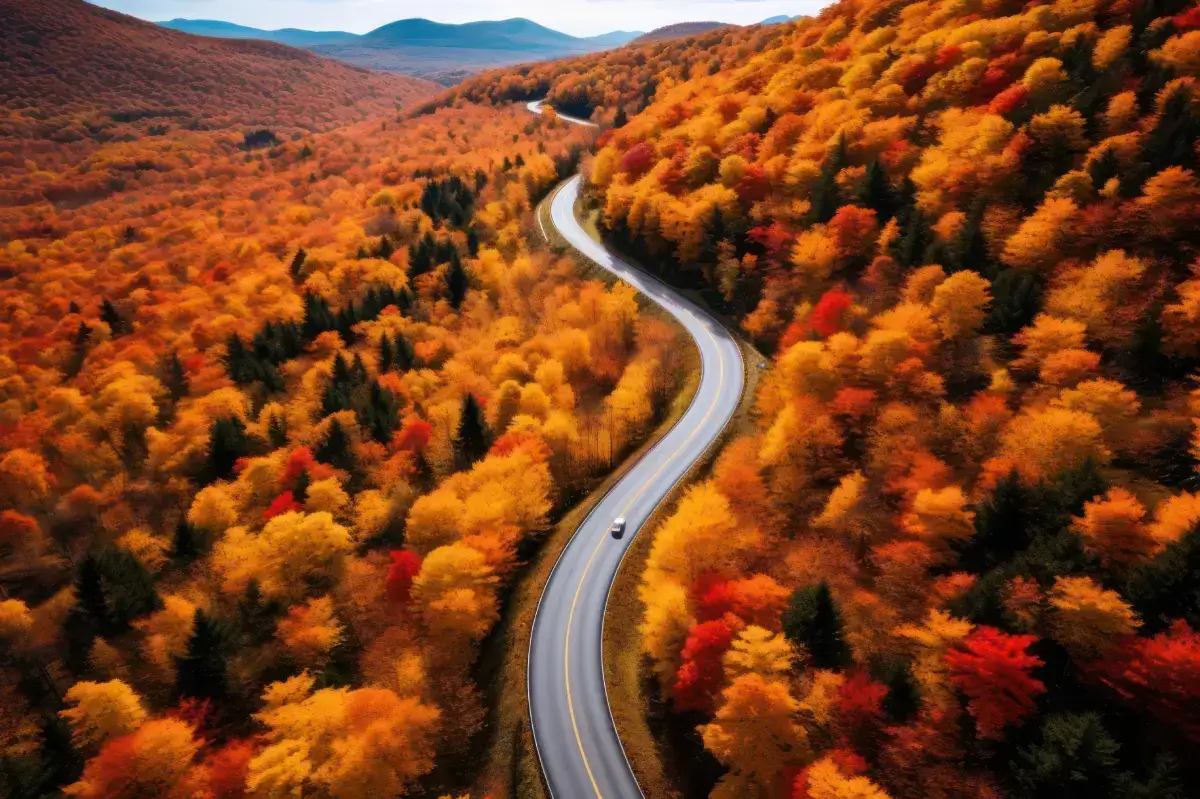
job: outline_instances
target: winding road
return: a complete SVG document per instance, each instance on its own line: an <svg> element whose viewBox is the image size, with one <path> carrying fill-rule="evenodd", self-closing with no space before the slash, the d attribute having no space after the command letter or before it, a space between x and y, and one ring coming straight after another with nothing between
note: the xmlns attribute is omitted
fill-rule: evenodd
<svg viewBox="0 0 1200 799"><path fill-rule="evenodd" d="M531 724L541 766L554 799L633 799L642 795L616 730L607 699L602 657L603 624L608 597L623 556L644 522L723 430L739 404L744 382L742 358L738 344L717 320L655 278L627 264L589 236L577 222L574 211L581 180L578 175L560 187L551 204L552 225L578 252L628 282L676 318L689 332L700 351L703 372L697 392L684 416L599 502L573 536L554 567L541 598L533 624L527 673ZM614 540L608 532L613 519L625 517L628 531L622 540ZM540 113L540 103L529 103L529 110Z"/></svg>

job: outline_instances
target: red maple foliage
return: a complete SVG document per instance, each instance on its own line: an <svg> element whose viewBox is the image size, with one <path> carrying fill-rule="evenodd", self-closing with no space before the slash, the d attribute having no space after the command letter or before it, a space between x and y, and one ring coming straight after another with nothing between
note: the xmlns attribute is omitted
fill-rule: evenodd
<svg viewBox="0 0 1200 799"><path fill-rule="evenodd" d="M536 433L525 431L510 431L499 437L489 450L489 454L503 457L522 449L536 460L545 461L551 456L550 449L543 438Z"/></svg>
<svg viewBox="0 0 1200 799"><path fill-rule="evenodd" d="M696 610L696 618L703 622L722 618L725 614L733 612L735 598L728 579L720 575L712 573L705 573L698 577L692 585L692 593Z"/></svg>
<svg viewBox="0 0 1200 799"><path fill-rule="evenodd" d="M763 169L756 165L750 165L738 183L736 191L742 201L749 203L758 202L766 197L770 189L770 182Z"/></svg>
<svg viewBox="0 0 1200 799"><path fill-rule="evenodd" d="M245 739L235 739L216 751L205 760L208 773L208 788L213 799L243 799L246 795L246 780L250 762L257 753L257 749L252 741Z"/></svg>
<svg viewBox="0 0 1200 799"><path fill-rule="evenodd" d="M845 319L846 311L853 305L853 298L846 290L840 287L836 287L826 292L813 308L808 318L808 326L812 331L825 338L843 330L845 326Z"/></svg>
<svg viewBox="0 0 1200 799"><path fill-rule="evenodd" d="M387 595L393 603L404 606L410 601L410 593L413 581L421 569L422 559L420 555L409 550L395 550L390 553L391 563L386 580Z"/></svg>
<svg viewBox="0 0 1200 799"><path fill-rule="evenodd" d="M288 490L283 492L275 498L264 512L264 519L269 520L284 513L302 510L302 506L296 501L292 491Z"/></svg>
<svg viewBox="0 0 1200 799"><path fill-rule="evenodd" d="M846 387L839 390L832 401L831 406L835 415L844 417L851 421L856 421L866 416L873 408L877 399L877 392L873 390L854 387Z"/></svg>
<svg viewBox="0 0 1200 799"><path fill-rule="evenodd" d="M315 464L315 459L310 449L304 445L292 451L280 476L280 486L291 487L302 472L309 470Z"/></svg>
<svg viewBox="0 0 1200 799"><path fill-rule="evenodd" d="M673 690L673 696L676 708L681 711L694 710L709 713L713 711L713 696L723 681L722 659L731 644L734 633L733 626L723 618L694 625L691 629L683 650L681 663Z"/></svg>
<svg viewBox="0 0 1200 799"><path fill-rule="evenodd" d="M635 179L645 174L653 166L657 159L652 145L642 142L630 148L623 156L620 163L621 169Z"/></svg>
<svg viewBox="0 0 1200 799"><path fill-rule="evenodd" d="M401 428L393 436L391 443L392 452L406 451L415 452L421 452L428 443L432 435L432 425L419 417L412 414L404 418Z"/></svg>
<svg viewBox="0 0 1200 799"><path fill-rule="evenodd" d="M1036 709L1035 697L1045 692L1045 685L1031 675L1032 670L1043 665L1043 661L1026 651L1037 639L1030 635L1011 635L989 626L980 626L956 648L946 652L945 661L949 668L951 681L969 697L968 710L976 721L979 734L983 738L1000 739L1006 726L1019 723Z"/></svg>
<svg viewBox="0 0 1200 799"><path fill-rule="evenodd" d="M871 679L868 674L860 671L849 675L838 689L838 708L843 721L851 725L861 725L875 722L882 717L882 703L888 692L887 686Z"/></svg>
<svg viewBox="0 0 1200 799"><path fill-rule="evenodd" d="M1200 634L1191 628L1186 621L1178 620L1166 631L1149 638L1130 637L1120 646L1114 647L1113 654L1091 665L1089 669L1092 675L1111 688L1125 701L1145 710L1194 741L1200 741L1200 721L1195 710L1200 706Z"/></svg>
<svg viewBox="0 0 1200 799"><path fill-rule="evenodd" d="M1015 84L996 95L991 101L988 108L990 113L1002 115L1009 114L1026 103L1029 93L1025 86L1021 84Z"/></svg>

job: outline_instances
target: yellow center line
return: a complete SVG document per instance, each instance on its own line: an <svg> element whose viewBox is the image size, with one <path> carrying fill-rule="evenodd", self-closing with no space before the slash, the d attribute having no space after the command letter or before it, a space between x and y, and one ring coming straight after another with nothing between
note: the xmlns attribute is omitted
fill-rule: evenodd
<svg viewBox="0 0 1200 799"><path fill-rule="evenodd" d="M586 771L597 799L603 799L602 795L591 768L579 730L574 709L571 689L570 668L570 636L577 603L591 566L607 537L609 529L605 528L604 533L598 542L586 564L573 598L569 612L565 638L564 661L568 710L573 730ZM724 383L724 360L719 358L718 389L710 406L699 423L688 437L656 471L627 503L619 515L623 517L648 488L688 445L705 425L717 406L720 396L719 387ZM705 332L710 339L715 350L720 350L716 340L706 327Z"/></svg>

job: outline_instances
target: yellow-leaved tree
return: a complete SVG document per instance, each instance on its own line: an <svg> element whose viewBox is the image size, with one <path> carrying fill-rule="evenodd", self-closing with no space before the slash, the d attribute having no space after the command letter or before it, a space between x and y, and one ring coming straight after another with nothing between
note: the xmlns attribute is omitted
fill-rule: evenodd
<svg viewBox="0 0 1200 799"><path fill-rule="evenodd" d="M1141 624L1131 607L1117 592L1105 589L1089 577L1057 577L1048 597L1050 612L1049 624L1052 636L1076 659L1084 661L1095 659L1119 643L1119 637L1132 635Z"/></svg>
<svg viewBox="0 0 1200 799"><path fill-rule="evenodd" d="M739 799L768 796L778 773L789 766L801 765L808 756L807 736L795 717L800 705L790 693L786 682L766 679L755 672L735 678L720 694L720 707L712 721L700 728L705 745L728 770L718 783L711 796L715 799Z"/></svg>
<svg viewBox="0 0 1200 799"><path fill-rule="evenodd" d="M132 733L146 721L147 713L138 694L125 681L113 680L102 683L85 681L74 684L66 693L65 700L71 706L59 713L71 726L73 740L84 746L102 744L109 740Z"/></svg>

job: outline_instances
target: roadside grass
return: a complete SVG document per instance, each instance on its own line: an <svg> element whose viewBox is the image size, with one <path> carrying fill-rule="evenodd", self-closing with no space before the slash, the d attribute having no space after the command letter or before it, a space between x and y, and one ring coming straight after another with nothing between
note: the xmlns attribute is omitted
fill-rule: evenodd
<svg viewBox="0 0 1200 799"><path fill-rule="evenodd" d="M680 790L667 775L683 773L688 764L674 761L673 754L653 728L652 721L662 713L654 698L653 679L643 657L639 628L643 609L637 590L658 528L668 518L687 489L705 477L725 444L739 435L753 431L753 399L767 358L742 338L737 337L743 355L744 377L743 394L737 410L725 429L663 500L643 526L626 552L613 585L605 618L603 640L604 673L611 707L619 736L646 799L669 799L680 796ZM599 210L590 207L581 199L575 209L582 228L598 243L611 247L599 229ZM682 294L731 327L728 319L711 308L697 291L681 290ZM643 268L637 260L621 253L622 260Z"/></svg>
<svg viewBox="0 0 1200 799"><path fill-rule="evenodd" d="M662 420L637 449L629 453L620 464L559 520L526 566L510 594L500 622L481 658L481 671L494 673L486 689L489 700L488 728L482 743L487 748L472 787L472 795L497 799L549 799L529 724L527 685L528 648L537 605L555 563L588 513L646 452L661 440L685 413L699 385L700 369L699 351L680 326L686 346L681 351L683 382L663 412ZM548 222L548 217L541 217L553 251L574 257L585 277L613 284L617 278L575 252ZM677 326L673 318L647 299L639 296L641 310ZM537 216L547 213L553 193L534 210ZM541 229L535 216L532 236L541 236Z"/></svg>
<svg viewBox="0 0 1200 799"><path fill-rule="evenodd" d="M681 795L666 773L680 773L688 764L672 762L671 754L652 729L651 720L657 712L652 694L651 676L643 655L639 630L643 609L638 593L642 574L659 526L669 517L686 490L707 475L718 454L731 439L753 429L752 410L755 391L761 372L758 365L766 360L753 348L739 340L743 356L745 379L743 395L738 408L725 429L663 500L643 526L626 552L612 587L604 623L603 640L604 673L612 712L618 733L643 793L649 799L670 799Z"/></svg>

